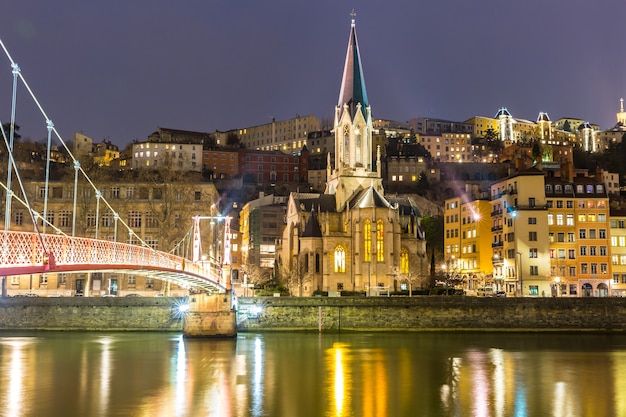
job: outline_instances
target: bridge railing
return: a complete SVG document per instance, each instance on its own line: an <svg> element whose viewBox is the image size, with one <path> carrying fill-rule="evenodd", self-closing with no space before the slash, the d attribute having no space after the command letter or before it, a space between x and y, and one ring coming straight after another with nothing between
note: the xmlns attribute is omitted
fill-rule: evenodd
<svg viewBox="0 0 626 417"><path fill-rule="evenodd" d="M157 269L182 271L204 277L208 280L215 280L210 275L209 268L178 256L141 246L111 241L62 235L42 234L41 238L34 232L0 231L0 266L23 267L49 264L52 270L54 266L71 265L96 265L121 267L126 265L134 268L148 267ZM45 250L42 246L42 240Z"/></svg>

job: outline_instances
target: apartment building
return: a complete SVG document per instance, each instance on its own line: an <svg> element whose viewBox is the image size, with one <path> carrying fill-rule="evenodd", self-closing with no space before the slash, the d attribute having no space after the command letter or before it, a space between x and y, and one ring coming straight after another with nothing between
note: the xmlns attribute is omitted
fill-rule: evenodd
<svg viewBox="0 0 626 417"><path fill-rule="evenodd" d="M476 294L476 290L487 285L493 285L493 269L491 264L492 252L490 237L492 233L491 226L491 203L486 199L482 199L467 201L467 194L461 197L457 197L446 200L444 207L444 261L449 273L458 274L462 280L464 288L470 294Z"/></svg>
<svg viewBox="0 0 626 417"><path fill-rule="evenodd" d="M76 236L97 237L101 239L134 244L145 244L157 250L168 251L175 247L191 228L192 216L197 215L214 215L220 198L214 184L187 177L159 181L138 178L114 179L98 182L99 190L111 206L113 211L103 204L97 205L94 191L89 184L78 184L76 205L74 202L74 181L50 181L46 217L47 221L45 225L39 220L39 229L46 233L64 233L71 235L74 231ZM92 296L138 294L146 296L166 293L183 296L189 293L183 289L136 273L94 273L88 278L86 273L64 274L40 274L32 276L14 276L7 279L7 294L17 294L21 292L32 292L44 295L69 295L82 294L88 291ZM44 217L45 181L27 181L25 187L33 209ZM13 203L10 230L33 231L33 226L27 208ZM208 231L202 235L204 248L210 248L216 237ZM133 230L130 234L123 222ZM192 255L180 253L188 258Z"/></svg>
<svg viewBox="0 0 626 417"><path fill-rule="evenodd" d="M281 121L277 121L273 118L270 123L244 128L236 130L242 144L248 149L272 151L281 151L287 153L298 152L303 146L307 145L308 136L309 132L320 131L320 123L317 117L313 115L304 116L297 115L294 118Z"/></svg>
<svg viewBox="0 0 626 417"><path fill-rule="evenodd" d="M626 210L610 209L610 245L611 259L612 281L611 286L612 288L611 295L623 297L626 296Z"/></svg>

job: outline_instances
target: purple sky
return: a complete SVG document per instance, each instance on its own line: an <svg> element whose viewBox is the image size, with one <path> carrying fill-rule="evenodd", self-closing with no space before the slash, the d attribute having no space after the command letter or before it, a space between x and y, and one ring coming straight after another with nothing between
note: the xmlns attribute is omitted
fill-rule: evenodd
<svg viewBox="0 0 626 417"><path fill-rule="evenodd" d="M337 101L349 31L351 9L356 9L357 30L368 93L374 117L403 121L420 116L462 121L476 115L493 117L500 107L507 107L514 117L535 120L540 111L548 112L553 121L561 117L580 117L607 129L615 125L620 97L626 97L625 0L473 0L380 1L330 0L305 1L283 0L138 0L78 1L7 0L0 12L0 37L64 139L72 140L74 131L81 131L99 141L106 138L121 146L134 139L144 140L157 126L209 132L251 126L307 114L330 119ZM18 98L17 120L22 135L37 140L46 137L46 126L22 88ZM0 120L5 123L10 117L12 75L8 59L0 53Z"/></svg>

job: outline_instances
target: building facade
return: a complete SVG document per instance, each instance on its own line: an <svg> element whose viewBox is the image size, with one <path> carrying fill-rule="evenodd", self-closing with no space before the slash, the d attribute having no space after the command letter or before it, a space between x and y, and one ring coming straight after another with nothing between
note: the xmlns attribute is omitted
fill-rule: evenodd
<svg viewBox="0 0 626 417"><path fill-rule="evenodd" d="M358 292L370 295L382 295L418 285L426 276L425 242L419 224L419 211L408 199L385 199L380 168L380 151L374 164L372 141L373 132L371 111L365 87L354 20L352 20L344 70L338 103L335 109L335 160L331 163L329 155L325 193L290 193L277 266L292 295L311 295L315 293L338 295L344 292Z"/></svg>

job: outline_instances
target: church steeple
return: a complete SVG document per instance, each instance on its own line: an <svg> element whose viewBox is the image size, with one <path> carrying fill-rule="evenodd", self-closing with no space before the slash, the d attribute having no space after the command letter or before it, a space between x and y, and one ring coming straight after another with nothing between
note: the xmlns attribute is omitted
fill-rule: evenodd
<svg viewBox="0 0 626 417"><path fill-rule="evenodd" d="M361 105L361 112L366 119L366 109L369 105L362 68L355 26L355 18L356 14L352 11L351 16L352 16L350 33L347 50L341 86L338 103L338 107L342 110L346 104L350 112L351 118L354 118L359 102Z"/></svg>
<svg viewBox="0 0 626 417"><path fill-rule="evenodd" d="M334 131L335 137L335 159L333 169L328 168L326 194L336 194L337 209L344 207L349 198L360 189L364 189L372 183L378 192L383 193L382 180L379 170L373 171L373 154L372 135L373 131L371 109L366 91L362 66L355 28L355 15L353 11L349 38L338 104L335 109Z"/></svg>

